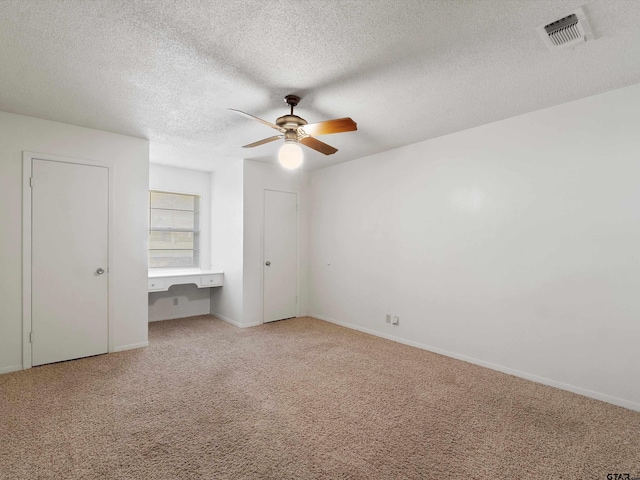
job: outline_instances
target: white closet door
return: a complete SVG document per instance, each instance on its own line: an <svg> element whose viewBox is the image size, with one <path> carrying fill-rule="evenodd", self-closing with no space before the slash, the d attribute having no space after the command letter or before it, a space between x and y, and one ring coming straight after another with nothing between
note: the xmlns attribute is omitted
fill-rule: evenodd
<svg viewBox="0 0 640 480"><path fill-rule="evenodd" d="M264 255L265 263L263 267L264 277L263 297L264 313L264 322L296 317L297 313L297 195L293 193L265 190L264 247Z"/></svg>
<svg viewBox="0 0 640 480"><path fill-rule="evenodd" d="M34 366L104 353L108 352L108 226L109 184L108 169L103 167L34 159L32 166L33 185L32 192L32 362Z"/></svg>

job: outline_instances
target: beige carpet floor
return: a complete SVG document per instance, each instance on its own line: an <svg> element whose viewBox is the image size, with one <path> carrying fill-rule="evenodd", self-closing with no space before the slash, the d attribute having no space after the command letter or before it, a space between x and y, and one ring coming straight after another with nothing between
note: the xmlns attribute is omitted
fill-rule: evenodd
<svg viewBox="0 0 640 480"><path fill-rule="evenodd" d="M241 330L211 316L150 323L150 347L40 367L0 376L0 479L556 479L606 479L609 473L629 473L631 478L640 477L640 413L618 407L309 318L288 320Z"/></svg>

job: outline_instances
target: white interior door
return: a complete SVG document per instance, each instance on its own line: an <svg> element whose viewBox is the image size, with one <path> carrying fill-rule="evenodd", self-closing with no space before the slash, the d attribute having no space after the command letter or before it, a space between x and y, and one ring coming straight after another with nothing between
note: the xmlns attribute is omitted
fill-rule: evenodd
<svg viewBox="0 0 640 480"><path fill-rule="evenodd" d="M263 290L264 322L279 320L297 316L297 194L277 191L265 190L264 206L265 210L264 227L264 285Z"/></svg>
<svg viewBox="0 0 640 480"><path fill-rule="evenodd" d="M34 159L32 165L32 281L31 290L32 310L32 365L39 365L104 353L108 352L108 182L108 169L103 167Z"/></svg>

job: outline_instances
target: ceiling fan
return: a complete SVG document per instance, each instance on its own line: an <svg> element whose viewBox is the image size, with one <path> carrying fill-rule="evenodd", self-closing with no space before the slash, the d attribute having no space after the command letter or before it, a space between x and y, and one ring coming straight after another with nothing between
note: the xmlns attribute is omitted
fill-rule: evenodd
<svg viewBox="0 0 640 480"><path fill-rule="evenodd" d="M308 124L306 120L294 114L293 109L300 102L300 97L293 95L288 95L283 98L291 109L290 114L282 116L276 119L275 124L236 109L228 109L258 121L280 132L280 134L255 142L245 145L241 148L252 148L284 138L284 143L279 152L280 163L287 168L297 168L302 162L302 149L298 146L301 144L326 155L331 155L339 150L313 137L312 135L323 135L353 131L357 130L357 124L349 117Z"/></svg>

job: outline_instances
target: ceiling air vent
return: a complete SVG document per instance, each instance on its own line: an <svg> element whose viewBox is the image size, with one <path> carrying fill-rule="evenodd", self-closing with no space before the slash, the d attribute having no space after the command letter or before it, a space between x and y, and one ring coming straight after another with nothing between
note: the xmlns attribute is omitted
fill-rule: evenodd
<svg viewBox="0 0 640 480"><path fill-rule="evenodd" d="M581 7L565 16L550 23L537 27L537 29L548 48L552 50L575 47L575 46L593 38L592 30Z"/></svg>

